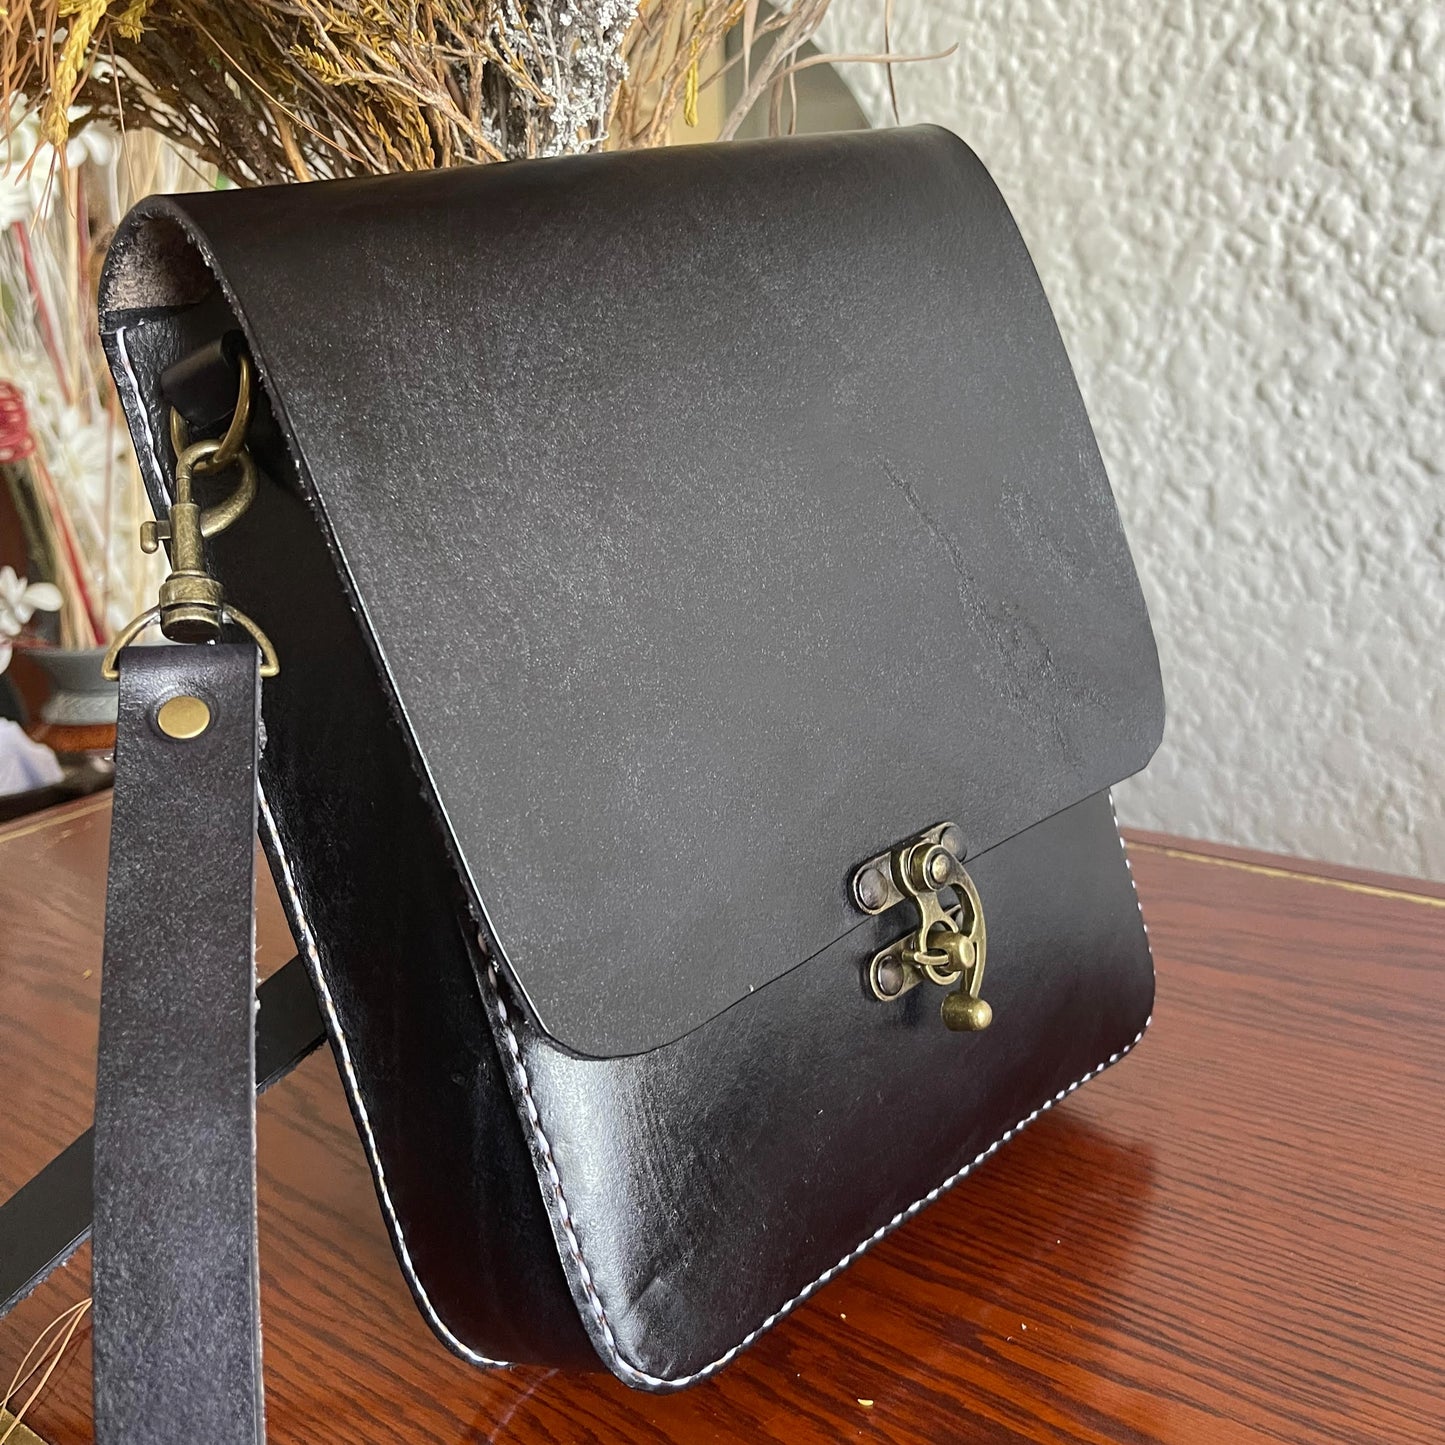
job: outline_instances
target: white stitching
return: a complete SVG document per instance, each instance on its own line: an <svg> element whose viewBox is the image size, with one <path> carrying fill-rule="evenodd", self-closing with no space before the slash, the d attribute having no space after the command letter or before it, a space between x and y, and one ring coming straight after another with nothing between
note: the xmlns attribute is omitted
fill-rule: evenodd
<svg viewBox="0 0 1445 1445"><path fill-rule="evenodd" d="M1157 986L1157 967L1142 904L1137 891L1137 884L1132 871L1132 864L1120 827L1112 790L1107 793L1113 824L1129 877L1131 886L1139 913L1152 972Z"/></svg>
<svg viewBox="0 0 1445 1445"><path fill-rule="evenodd" d="M690 1375L669 1378L652 1375L633 1366L620 1352L585 1263L562 1188L549 1141L544 1134L493 964L487 971L522 1095L539 1149L545 1159L569 1247L580 1268L585 1294L606 1340L610 1355L621 1373L649 1385L679 1389L720 1370L752 1342L873 1245L964 1178L1030 1123L1098 1074L1124 1057L1141 1039L1151 1020L1147 1020L1133 1040L1019 1121L965 1165L908 1208L902 1210L812 1282L787 1301L720 1357Z"/></svg>
<svg viewBox="0 0 1445 1445"><path fill-rule="evenodd" d="M485 1356L460 1341L441 1319L430 1300L411 1259L401 1223L392 1201L366 1106L330 990L323 973L316 941L304 913L286 852L264 793L258 782L259 808L293 908L293 916L302 934L302 943L312 966L310 971L328 1017L347 1090L361 1124L362 1141L404 1272L433 1327L456 1352L477 1365L509 1369L510 1363ZM123 327L114 331L122 364L135 398L135 408L143 423L147 447L157 480L164 486L165 474L159 462L149 416L130 360Z"/></svg>
<svg viewBox="0 0 1445 1445"><path fill-rule="evenodd" d="M147 449L151 460L153 473L163 486L165 474L156 450L155 439L151 429L149 414L145 406L139 382L133 369L125 339L125 328L121 327L114 332L117 342L120 358L135 401L135 408L143 423Z"/></svg>
<svg viewBox="0 0 1445 1445"><path fill-rule="evenodd" d="M1126 1055L1137 1045L1152 1022L1152 1012L1131 1041L1008 1129L969 1162L913 1204L898 1213L761 1322L758 1326L713 1362L686 1376L667 1378L643 1372L621 1355L601 1300L594 1285L575 1230L550 1142L545 1135L495 965L488 961L486 973L515 1073L516 1088L523 1098L537 1147L544 1162L568 1245L579 1270L586 1297L601 1330L615 1366L622 1375L650 1386L680 1389L721 1369L769 1328L885 1236L949 1190L1038 1117ZM1145 933L1152 972L1155 964L1142 908L1110 793L1111 815ZM486 940L479 935L479 942L486 952Z"/></svg>
<svg viewBox="0 0 1445 1445"><path fill-rule="evenodd" d="M584 1288L585 1295L605 1339L609 1352L622 1369L652 1383L665 1383L636 1370L622 1357L578 1240L551 1145L543 1128L519 1045L501 989L494 964L488 959L486 976L504 1035L518 1093L524 1102L535 1145L542 1160L557 1204L561 1225ZM489 952L485 939L479 935L479 943L485 953Z"/></svg>

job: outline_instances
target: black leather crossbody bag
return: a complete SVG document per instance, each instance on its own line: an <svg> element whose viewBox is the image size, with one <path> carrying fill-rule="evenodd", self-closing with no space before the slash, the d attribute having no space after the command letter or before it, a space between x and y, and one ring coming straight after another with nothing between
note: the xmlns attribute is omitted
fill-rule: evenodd
<svg viewBox="0 0 1445 1445"><path fill-rule="evenodd" d="M946 131L923 129L568 159L147 201L120 228L102 285L102 333L175 568L160 610L172 637L223 645L121 650L122 710L97 1125L96 1330L102 1439L254 1439L262 1430L256 1338L249 863L259 754L259 832L318 995L399 1261L423 1315L448 1347L475 1363L603 1364L629 1385L670 1390L715 1373L823 1283L1136 1043L1150 1016L1154 975L1108 789L1144 765L1160 738L1163 700L1151 628L1097 447L1043 291L1007 208L974 155ZM281 667L264 682L240 621L266 634ZM244 375L255 377L241 439L223 440Z"/></svg>

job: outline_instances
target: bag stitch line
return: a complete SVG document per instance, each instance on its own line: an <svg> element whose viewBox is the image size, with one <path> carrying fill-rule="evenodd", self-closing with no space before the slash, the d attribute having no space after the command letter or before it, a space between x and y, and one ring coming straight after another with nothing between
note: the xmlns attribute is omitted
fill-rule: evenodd
<svg viewBox="0 0 1445 1445"><path fill-rule="evenodd" d="M621 1354L577 1237L550 1141L545 1134L495 966L488 958L486 974L516 1073L516 1084L525 1103L537 1150L544 1160L560 1221L583 1284L584 1292L616 1367L623 1375L653 1386L680 1389L721 1369L750 1344L889 1233L947 1192L1036 1119L1129 1053L1137 1045L1152 1022L1152 1011L1131 1041L1020 1120L966 1164L910 1206L899 1212L776 1310L716 1360L690 1374L678 1377L660 1377L639 1369ZM1157 971L1128 852L1119 829L1111 791L1108 796L1114 827L1143 929L1152 974L1157 982ZM479 944L486 950L486 939L479 937Z"/></svg>

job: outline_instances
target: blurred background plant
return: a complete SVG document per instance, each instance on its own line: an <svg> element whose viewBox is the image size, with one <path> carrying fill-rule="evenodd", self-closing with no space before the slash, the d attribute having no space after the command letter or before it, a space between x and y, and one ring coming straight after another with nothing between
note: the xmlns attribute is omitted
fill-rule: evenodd
<svg viewBox="0 0 1445 1445"><path fill-rule="evenodd" d="M98 647L151 599L157 565L135 547L136 528L148 508L95 330L95 286L106 240L129 204L155 189L187 189L213 181L160 136L137 133L125 140L102 122L77 127L60 151L41 138L39 116L19 97L10 98L0 176L0 472L22 529L27 575L58 588L59 604L49 641L68 650Z"/></svg>

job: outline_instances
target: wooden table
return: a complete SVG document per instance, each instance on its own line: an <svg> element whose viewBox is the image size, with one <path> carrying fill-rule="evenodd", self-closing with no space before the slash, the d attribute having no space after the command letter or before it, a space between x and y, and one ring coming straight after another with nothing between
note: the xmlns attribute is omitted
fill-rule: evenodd
<svg viewBox="0 0 1445 1445"><path fill-rule="evenodd" d="M675 1397L636 1395L605 1374L479 1373L446 1353L418 1318L394 1261L330 1057L324 1050L264 1098L260 1109L261 1229L270 1438L273 1442L810 1441L1333 1442L1445 1441L1445 889L1138 834L1130 846L1160 971L1156 1024L1134 1056L1039 1121L963 1185L868 1254L717 1378ZM101 798L0 830L1 1196L8 1194L89 1121L108 803ZM90 1440L88 1339L81 1337L29 1421L50 1445ZM89 1290L86 1252L0 1324L0 1371L6 1379L39 1328ZM274 967L293 951L270 889L261 909L261 960Z"/></svg>

